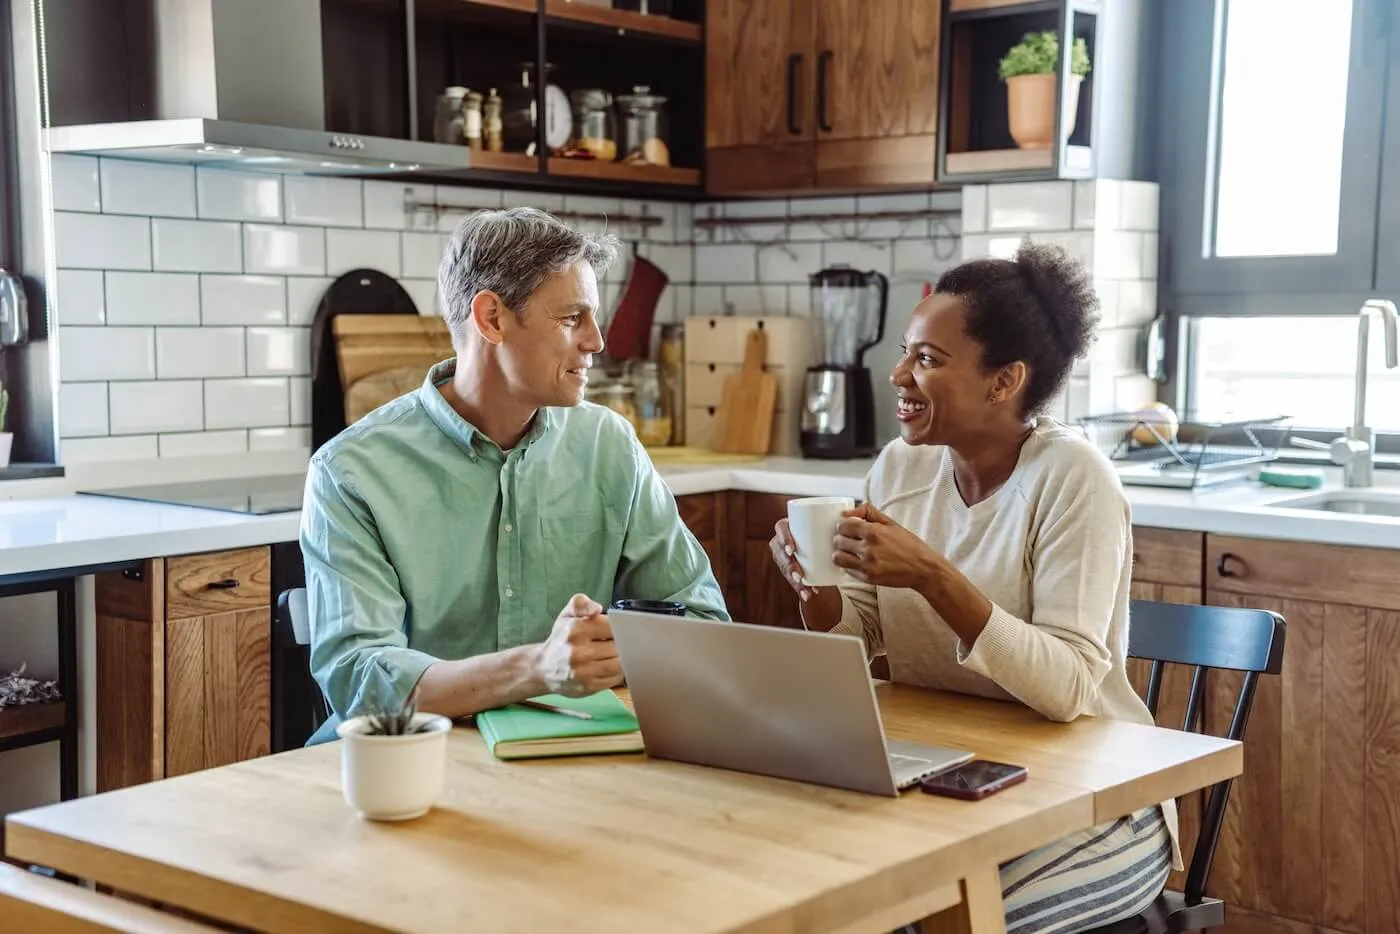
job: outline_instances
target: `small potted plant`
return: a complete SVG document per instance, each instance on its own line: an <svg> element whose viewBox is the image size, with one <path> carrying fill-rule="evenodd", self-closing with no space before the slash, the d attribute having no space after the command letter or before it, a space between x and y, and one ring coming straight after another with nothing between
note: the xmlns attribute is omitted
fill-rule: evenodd
<svg viewBox="0 0 1400 934"><path fill-rule="evenodd" d="M0 468L8 466L10 462L13 440L13 433L5 430L9 398L8 393L0 383Z"/></svg>
<svg viewBox="0 0 1400 934"><path fill-rule="evenodd" d="M337 734L341 741L342 789L347 802L367 819L388 821L409 820L426 814L441 796L445 780L447 739L452 727L450 719L440 715L417 712L417 694L416 689L401 706L385 708L367 708L337 726Z"/></svg>
<svg viewBox="0 0 1400 934"><path fill-rule="evenodd" d="M1009 132L1018 146L1025 149L1049 148L1054 143L1054 125L1057 102L1057 81L1059 62L1059 41L1056 31L1047 30L1026 34L999 62L999 76L1007 84ZM1086 41L1081 37L1074 40L1071 53L1069 98L1064 133L1066 137L1073 133L1076 121L1080 85L1091 69Z"/></svg>

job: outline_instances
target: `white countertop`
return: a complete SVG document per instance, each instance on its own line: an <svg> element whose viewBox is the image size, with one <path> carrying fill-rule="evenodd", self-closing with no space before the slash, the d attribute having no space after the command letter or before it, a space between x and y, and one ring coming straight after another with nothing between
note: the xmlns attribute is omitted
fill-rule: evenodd
<svg viewBox="0 0 1400 934"><path fill-rule="evenodd" d="M260 516L76 494L69 488L35 488L28 498L0 499L0 577L57 569L80 568L153 557L296 541L301 516L296 512ZM1321 491L1288 490L1241 483L1209 492L1194 493L1126 486L1135 524L1243 536L1400 549L1400 518L1367 517L1298 509L1279 509L1269 504L1341 489L1340 471L1332 470ZM796 495L862 495L864 477L871 461L826 462L796 458L772 458L738 465L663 465L660 470L675 496L729 490ZM1400 493L1400 472L1377 470L1375 489ZM131 484L131 477L106 477L103 484L88 476L81 481L86 489ZM169 482L192 479L187 470L182 477L146 475L142 482ZM259 473L286 471L287 462L259 464ZM236 467L224 461L224 477Z"/></svg>

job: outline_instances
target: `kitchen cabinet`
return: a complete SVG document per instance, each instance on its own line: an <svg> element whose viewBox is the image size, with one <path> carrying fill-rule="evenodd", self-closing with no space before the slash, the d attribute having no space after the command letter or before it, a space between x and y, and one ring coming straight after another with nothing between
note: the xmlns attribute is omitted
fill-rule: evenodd
<svg viewBox="0 0 1400 934"><path fill-rule="evenodd" d="M97 702L97 788L104 791L265 755L270 752L271 662L271 562L269 548L262 547L147 560L140 568L97 574L95 583Z"/></svg>
<svg viewBox="0 0 1400 934"><path fill-rule="evenodd" d="M1207 535L1205 552L1206 598L1213 605L1269 609L1283 614L1288 626L1282 675L1260 679L1244 745L1244 774L1234 785L1208 889L1228 902L1227 928L1232 931L1300 932L1321 929L1349 932L1392 931L1400 912L1400 704L1400 551ZM1212 676L1206 716L1212 733L1224 730L1241 680L1237 675Z"/></svg>
<svg viewBox="0 0 1400 934"><path fill-rule="evenodd" d="M709 194L779 194L929 187L933 184L938 100L939 5L921 0L780 0L759 4L743 0L708 0L706 30L706 175Z"/></svg>

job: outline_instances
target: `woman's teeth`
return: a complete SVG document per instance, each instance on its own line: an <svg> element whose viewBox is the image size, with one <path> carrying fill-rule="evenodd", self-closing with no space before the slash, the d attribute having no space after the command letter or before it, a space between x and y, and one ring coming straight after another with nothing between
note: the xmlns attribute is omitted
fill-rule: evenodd
<svg viewBox="0 0 1400 934"><path fill-rule="evenodd" d="M903 398L898 399L898 411L902 414L912 414L924 411L927 407L927 403L919 402Z"/></svg>

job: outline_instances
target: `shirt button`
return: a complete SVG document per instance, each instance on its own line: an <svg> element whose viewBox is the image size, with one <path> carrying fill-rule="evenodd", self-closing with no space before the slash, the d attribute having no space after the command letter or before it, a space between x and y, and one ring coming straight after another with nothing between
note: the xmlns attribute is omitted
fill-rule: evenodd
<svg viewBox="0 0 1400 934"><path fill-rule="evenodd" d="M508 587L505 591L505 597L509 598L513 597L514 593L513 594L513 589Z"/></svg>
<svg viewBox="0 0 1400 934"><path fill-rule="evenodd" d="M506 523L503 528L506 533L509 533L513 531L513 527L511 523Z"/></svg>

